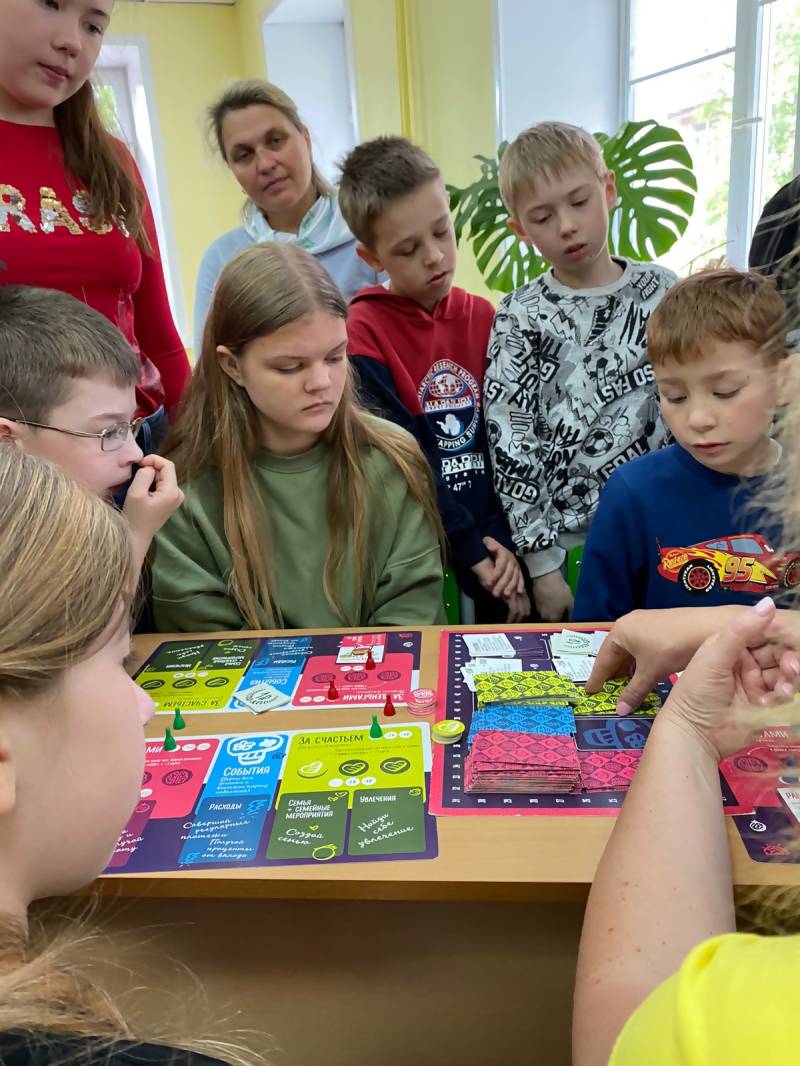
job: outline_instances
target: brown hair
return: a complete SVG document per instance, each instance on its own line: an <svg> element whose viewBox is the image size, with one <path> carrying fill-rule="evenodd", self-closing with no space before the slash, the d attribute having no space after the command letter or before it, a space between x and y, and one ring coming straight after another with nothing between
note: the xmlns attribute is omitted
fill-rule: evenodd
<svg viewBox="0 0 800 1066"><path fill-rule="evenodd" d="M186 482L213 468L218 473L223 502L224 528L233 561L229 591L249 629L282 623L273 596L274 580L269 571L269 503L261 498L254 484L251 461L260 448L257 413L247 393L222 370L216 347L224 346L237 357L243 354L250 343L306 316L321 312L345 319L347 304L332 279L312 255L292 244L266 243L243 249L226 264L217 283L203 333L202 353L177 420L168 437L164 450L176 465L180 482ZM348 618L341 604L338 581L342 561L352 541L355 561L355 598L371 600L376 585L368 549L370 529L380 510L365 477L364 458L370 449L380 450L399 468L411 491L441 536L431 472L416 442L407 433L367 414L355 401L350 367L347 382L335 415L322 437L331 447L327 510L331 539L322 578L325 597L345 625L357 625L357 619Z"/></svg>
<svg viewBox="0 0 800 1066"><path fill-rule="evenodd" d="M542 178L561 177L569 166L585 165L594 170L599 180L603 181L608 171L599 142L583 128L566 123L550 121L537 124L521 132L505 150L500 161L498 174L500 193L507 210L515 218L515 202L522 191L533 189Z"/></svg>
<svg viewBox="0 0 800 1066"><path fill-rule="evenodd" d="M341 163L341 177L339 189L339 206L348 227L360 243L369 248L373 247L374 242L372 224L390 204L400 197L411 193L434 178L441 177L440 170L428 154L405 138L396 136L383 136L356 146Z"/></svg>
<svg viewBox="0 0 800 1066"><path fill-rule="evenodd" d="M55 290L18 286L0 286L0 416L12 419L21 418L44 423L53 409L68 399L73 383L77 380L102 375L122 387L138 383L141 370L140 361L120 332L104 315L66 293Z"/></svg>
<svg viewBox="0 0 800 1066"><path fill-rule="evenodd" d="M99 222L115 222L135 240L142 250L149 253L152 249L145 227L146 195L137 178L133 160L122 144L104 128L97 106L92 85L88 80L78 91L54 108L54 120L62 145L67 174L77 179L89 194L89 215Z"/></svg>
<svg viewBox="0 0 800 1066"><path fill-rule="evenodd" d="M658 366L669 357L682 365L702 357L703 345L710 340L725 342L746 342L763 351L768 359L775 362L785 356L785 306L772 281L758 274L727 268L701 271L680 281L668 291L650 317L647 326L648 354L653 365Z"/></svg>
<svg viewBox="0 0 800 1066"><path fill-rule="evenodd" d="M304 133L310 132L301 119L296 105L292 98L278 87L269 82L257 79L235 81L231 84L219 98L206 109L209 137L213 139L223 160L228 163L224 145L223 130L225 117L231 112L255 106L268 106L280 111L299 132ZM318 196L332 196L334 191L318 170L312 158L312 182Z"/></svg>

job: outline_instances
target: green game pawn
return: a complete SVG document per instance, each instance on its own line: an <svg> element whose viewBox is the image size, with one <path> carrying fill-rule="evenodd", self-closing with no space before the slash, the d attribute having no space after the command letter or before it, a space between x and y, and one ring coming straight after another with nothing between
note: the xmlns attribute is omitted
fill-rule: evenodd
<svg viewBox="0 0 800 1066"><path fill-rule="evenodd" d="M181 714L180 709L176 707L174 713L175 715L173 723L172 729L177 731L184 729L186 724L184 719Z"/></svg>
<svg viewBox="0 0 800 1066"><path fill-rule="evenodd" d="M172 733L171 729L167 726L164 741L164 751L174 751L177 747L177 743Z"/></svg>
<svg viewBox="0 0 800 1066"><path fill-rule="evenodd" d="M373 715L369 732L369 737L372 739L380 739L383 735L381 727L378 721L377 715Z"/></svg>

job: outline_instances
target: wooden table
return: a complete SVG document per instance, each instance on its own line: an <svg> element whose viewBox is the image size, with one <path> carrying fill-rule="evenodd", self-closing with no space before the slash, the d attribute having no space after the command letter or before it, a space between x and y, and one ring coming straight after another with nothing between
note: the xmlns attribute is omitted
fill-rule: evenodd
<svg viewBox="0 0 800 1066"><path fill-rule="evenodd" d="M443 1066L493 1066L500 1063L570 1066L569 1030L575 962L585 896L613 823L612 817L464 816L438 819L439 857L435 860L116 876L100 880L102 928L123 939L125 956L143 987L143 1015L157 1017L167 1002L172 1013L187 979L161 962L167 954L195 973L211 1004L189 1003L189 1028L206 1033L209 1013L235 1019L235 1025L271 1034L282 1053L270 1060L285 1066L323 1062L328 1066ZM800 867L751 863L731 822L730 835L736 881L741 885L800 883ZM219 715L186 715L186 735L268 729L267 719L227 712ZM281 713L280 725L292 728L369 722L369 714L352 709ZM436 687L440 629L423 629L421 685ZM133 647L140 662L166 637L138 636ZM148 735L163 736L163 715L148 726ZM264 1036L255 1045L269 1053L273 1042ZM108 983L127 983L115 971Z"/></svg>
<svg viewBox="0 0 800 1066"><path fill-rule="evenodd" d="M433 861L387 862L275 868L128 875L106 880L105 887L118 894L174 897L416 900L509 901L584 901L613 824L613 816L561 816L442 817L438 818L439 857ZM800 884L800 866L755 863L750 860L732 822L728 824L737 885ZM265 729L274 723L248 713L226 713L217 715L187 715L185 735ZM370 722L364 710L327 708L324 712L281 712L280 723L283 728L309 728ZM427 687L437 687L440 627L422 627L420 683ZM168 635L138 636L133 644L138 666ZM156 715L148 728L148 736L162 736L165 719ZM497 631L497 626L474 626L472 630ZM406 710L399 708L398 721L408 718ZM295 634L308 634L320 631L300 630ZM228 636L260 635L239 632Z"/></svg>

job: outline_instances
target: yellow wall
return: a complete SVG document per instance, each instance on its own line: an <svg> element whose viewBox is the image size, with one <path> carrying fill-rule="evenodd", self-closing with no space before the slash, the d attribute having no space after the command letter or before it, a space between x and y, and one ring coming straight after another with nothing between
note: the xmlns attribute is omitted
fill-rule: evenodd
<svg viewBox="0 0 800 1066"><path fill-rule="evenodd" d="M460 0L457 5L450 0L405 0L408 65L408 90L411 106L411 136L431 153L449 184L464 185L479 177L478 165L472 155L495 153L493 52L491 0ZM395 0L350 0L355 72L361 134L364 140L382 133L401 132L399 85L403 75L397 63L397 24ZM468 244L461 243L456 281L464 288L498 299L486 290Z"/></svg>
<svg viewBox="0 0 800 1066"><path fill-rule="evenodd" d="M203 109L229 80L243 75L237 9L229 6L182 4L147 4L122 2L114 10L111 34L135 34L147 37L155 87L158 122L165 156L164 160L187 319L191 333L194 291L200 258L212 240L237 224L243 195L224 165L210 154L203 130Z"/></svg>
<svg viewBox="0 0 800 1066"><path fill-rule="evenodd" d="M397 45L395 29L395 0L349 0L355 83L360 136L365 141L381 135L401 134L401 128L398 80Z"/></svg>
<svg viewBox="0 0 800 1066"><path fill-rule="evenodd" d="M239 76L245 78L265 78L266 68L261 27L262 19L272 4L267 0L238 0L235 10L237 16L241 58L241 66Z"/></svg>
<svg viewBox="0 0 800 1066"><path fill-rule="evenodd" d="M145 4L122 1L115 8L112 33L147 37L155 85L156 101L187 320L191 325L197 268L205 248L216 237L236 225L243 196L224 165L209 153L202 128L203 108L228 81L243 77L263 77L267 73L259 24L271 0L238 0L236 6L168 3ZM494 151L491 0L406 0L412 136L432 153L448 182L462 185L475 178L479 170L470 156ZM360 130L363 139L401 131L396 0L349 0ZM457 282L472 291L486 292L468 246L461 245Z"/></svg>

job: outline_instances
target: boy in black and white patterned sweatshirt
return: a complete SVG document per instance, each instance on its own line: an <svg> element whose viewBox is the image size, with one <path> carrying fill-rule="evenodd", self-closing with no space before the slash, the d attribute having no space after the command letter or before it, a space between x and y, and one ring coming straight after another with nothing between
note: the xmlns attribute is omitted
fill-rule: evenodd
<svg viewBox="0 0 800 1066"><path fill-rule="evenodd" d="M500 164L500 192L511 216L510 227L553 265L545 274L503 298L494 317L484 388L484 409L496 491L508 517L514 543L530 572L537 611L543 620L560 621L572 608L572 596L561 570L568 549L583 542L602 487L613 469L630 459L660 447L666 440L652 370L646 354L646 319L677 277L662 266L610 257L608 246L609 211L616 200L615 174L607 170L599 145L587 131L563 123L547 122L523 131L506 150Z"/></svg>

